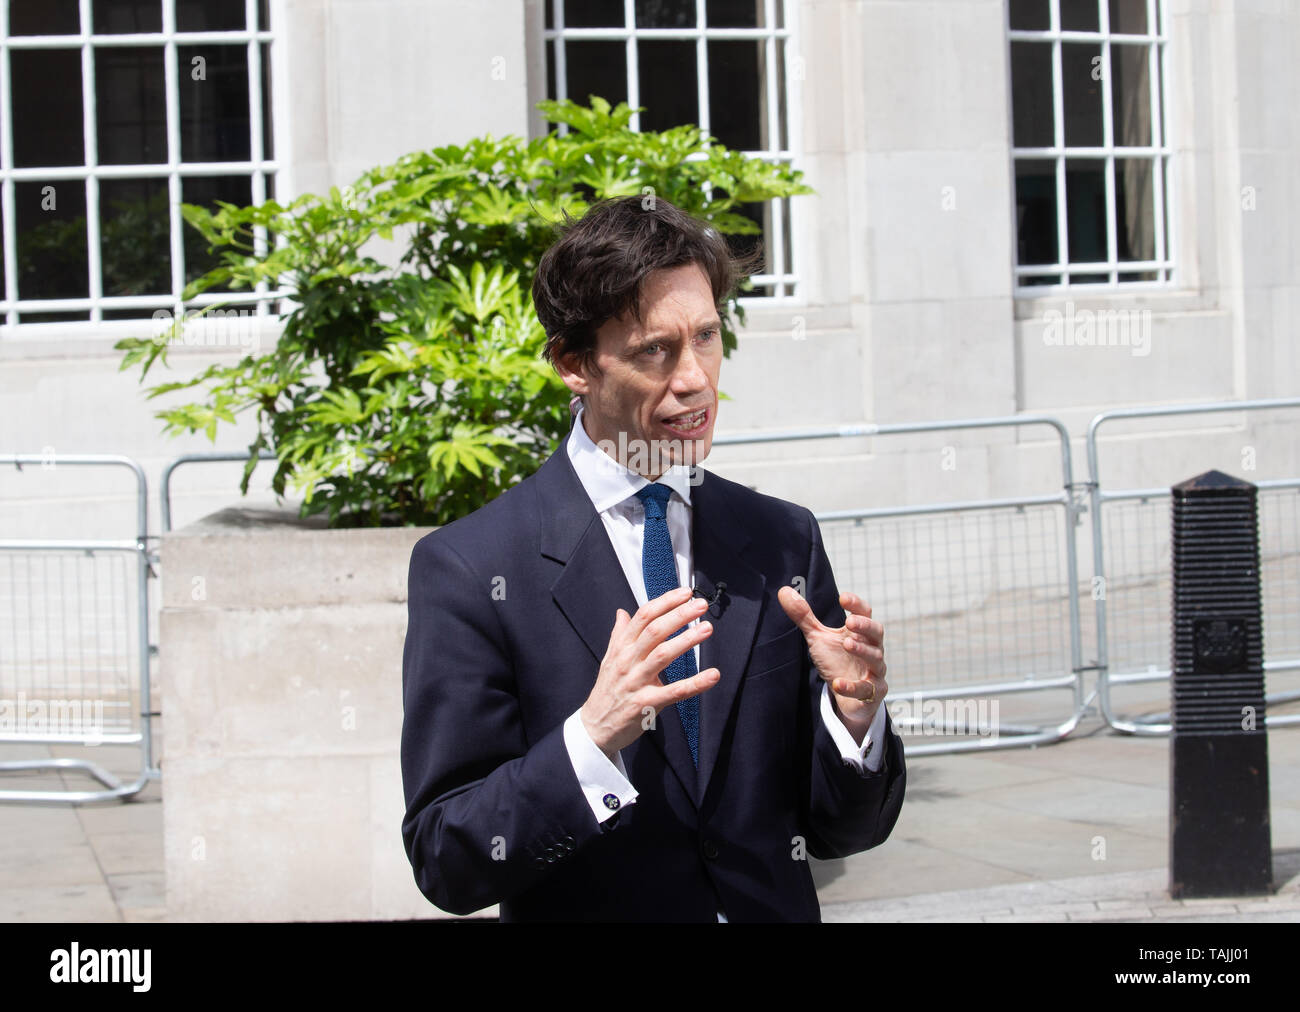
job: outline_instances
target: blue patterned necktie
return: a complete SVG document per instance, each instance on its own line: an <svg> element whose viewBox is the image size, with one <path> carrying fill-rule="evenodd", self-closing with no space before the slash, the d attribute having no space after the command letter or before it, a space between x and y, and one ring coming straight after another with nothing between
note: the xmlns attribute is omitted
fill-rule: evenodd
<svg viewBox="0 0 1300 1012"><path fill-rule="evenodd" d="M666 506L672 490L663 484L651 483L635 493L644 505L645 513L642 560L643 576L648 602L679 586L674 551L666 519ZM699 701L697 695L675 703L685 732L693 762L698 768L698 745ZM698 673L693 647L668 664L661 674L666 685ZM684 625L669 637L677 636L686 630Z"/></svg>

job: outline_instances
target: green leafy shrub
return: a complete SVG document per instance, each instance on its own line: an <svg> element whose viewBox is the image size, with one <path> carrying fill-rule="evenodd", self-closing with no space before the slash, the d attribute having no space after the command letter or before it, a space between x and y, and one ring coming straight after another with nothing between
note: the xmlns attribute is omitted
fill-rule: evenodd
<svg viewBox="0 0 1300 1012"><path fill-rule="evenodd" d="M569 126L528 142L509 136L414 153L366 173L348 189L253 207L183 208L185 218L220 255L220 264L186 287L186 301L210 290L250 290L262 282L287 293L277 347L230 365L214 364L191 380L153 385L148 396L201 387L204 399L158 412L170 434L203 431L214 440L219 423L253 410L258 427L240 489L246 493L259 450L273 450L278 462L272 485L280 496L290 487L304 495L302 514L327 513L331 525L443 524L472 511L536 470L568 430L569 392L540 354L546 339L530 300L532 273L565 213L579 217L594 199L639 194L665 198L730 235L754 235L760 231L741 206L810 191L798 171L725 149L691 125L656 133L629 131L630 108L593 97L588 108L566 101L540 103L547 121ZM164 334L123 340L122 369L139 366L142 380L193 321L181 317ZM743 324L743 309L733 297L723 316L726 354L736 345L732 314Z"/></svg>

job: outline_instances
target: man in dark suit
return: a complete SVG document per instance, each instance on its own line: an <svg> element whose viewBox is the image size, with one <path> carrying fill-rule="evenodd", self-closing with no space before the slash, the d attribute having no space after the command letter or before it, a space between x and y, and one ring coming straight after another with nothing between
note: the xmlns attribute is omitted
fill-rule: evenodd
<svg viewBox="0 0 1300 1012"><path fill-rule="evenodd" d="M722 351L719 314L740 269L719 235L663 200L629 198L598 204L567 230L539 264L532 295L548 338L546 355L581 402L571 434L536 473L482 508L420 540L411 558L401 757L407 808L402 835L420 890L442 910L465 914L499 902L502 921L818 921L821 915L807 858L845 857L883 843L897 819L906 786L903 749L884 708L883 630L859 597L838 593L816 521L807 509L748 489L699 468L711 445Z"/></svg>

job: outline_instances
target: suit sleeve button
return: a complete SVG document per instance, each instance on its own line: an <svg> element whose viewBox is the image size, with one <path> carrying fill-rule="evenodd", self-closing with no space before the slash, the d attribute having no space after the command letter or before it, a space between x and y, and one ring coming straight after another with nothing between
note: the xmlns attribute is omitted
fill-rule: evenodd
<svg viewBox="0 0 1300 1012"><path fill-rule="evenodd" d="M719 853L718 848L715 842L711 840L705 840L702 847L703 853L706 858L712 860L717 858Z"/></svg>
<svg viewBox="0 0 1300 1012"><path fill-rule="evenodd" d="M562 844L566 852L572 852L576 847L576 841L571 835L563 837Z"/></svg>

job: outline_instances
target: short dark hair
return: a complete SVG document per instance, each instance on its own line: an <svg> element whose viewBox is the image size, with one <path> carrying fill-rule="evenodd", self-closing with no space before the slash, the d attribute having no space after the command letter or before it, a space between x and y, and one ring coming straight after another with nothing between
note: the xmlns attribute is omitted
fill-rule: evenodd
<svg viewBox="0 0 1300 1012"><path fill-rule="evenodd" d="M577 221L566 216L559 239L540 258L531 291L537 314L548 338L542 356L551 364L571 354L578 354L580 364L593 365L597 329L608 320L630 312L639 322L641 289L646 278L653 271L697 263L708 279L718 311L752 269L755 257L735 257L717 230L660 197L631 196L598 201Z"/></svg>

